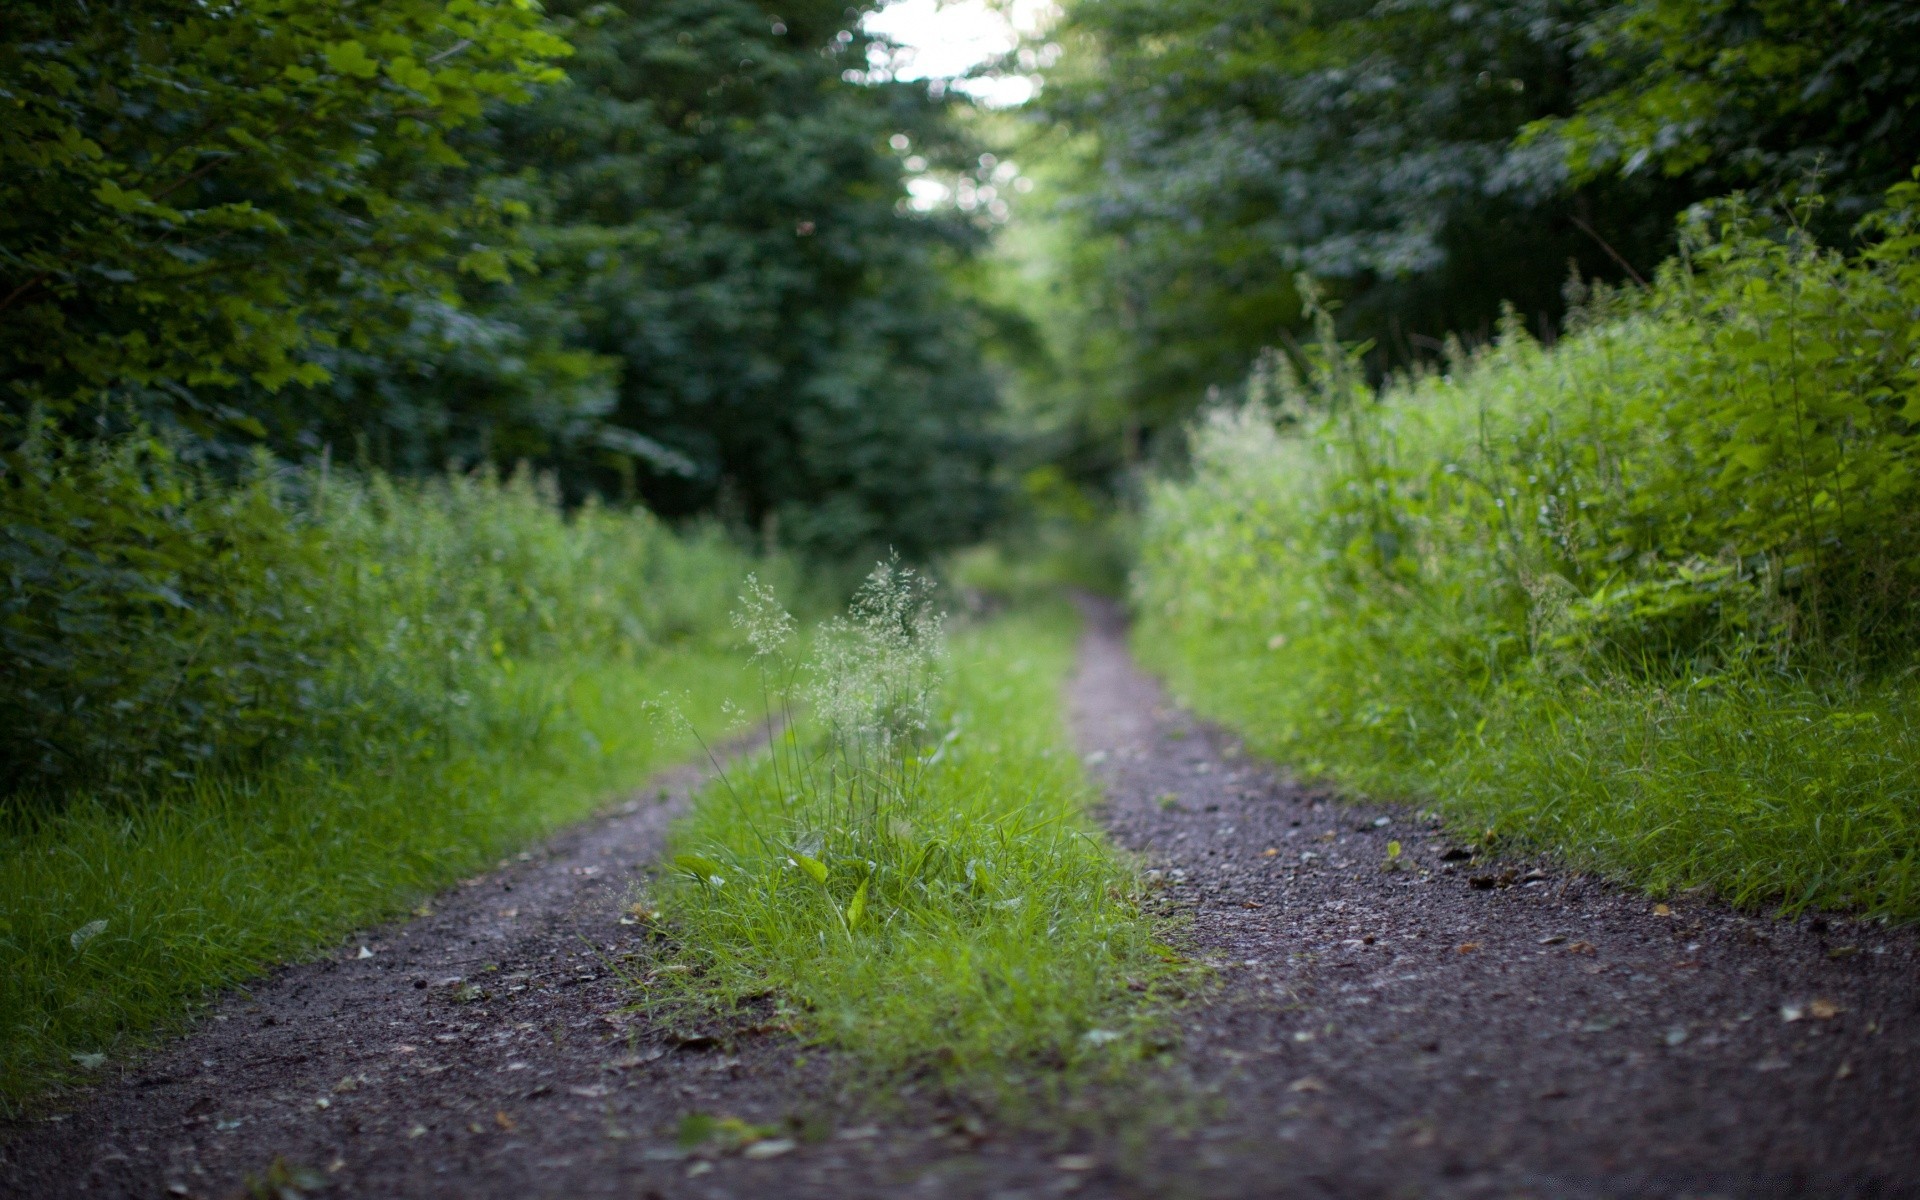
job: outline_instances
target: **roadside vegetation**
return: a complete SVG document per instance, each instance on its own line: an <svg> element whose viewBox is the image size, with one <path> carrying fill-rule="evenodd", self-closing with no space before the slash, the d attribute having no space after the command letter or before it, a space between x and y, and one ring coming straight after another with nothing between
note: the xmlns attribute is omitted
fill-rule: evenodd
<svg viewBox="0 0 1920 1200"><path fill-rule="evenodd" d="M84 1077L215 992L419 903L433 891L695 752L695 744L651 731L638 710L661 687L679 688L691 710L711 720L749 677L722 615L751 562L717 533L674 534L644 512L560 511L550 482L525 472L504 482L485 472L412 482L260 467L240 486L225 485L145 444L25 453L15 458L8 522L64 511L70 569L40 588L17 590L3 635L14 672L7 692L4 749L11 780L0 825L0 1100L11 1104L53 1081Z"/></svg>
<svg viewBox="0 0 1920 1200"><path fill-rule="evenodd" d="M1261 360L1239 405L1222 405L1193 428L1193 474L1154 487L1136 582L1140 648L1199 710L1245 729L1259 750L1359 789L1430 803L1475 838L1508 839L1666 891L1703 886L1742 904L1845 909L1900 920L1920 919L1920 524L1920 345L1920 187L1905 183L1859 229L1854 253L1823 248L1806 232L1812 203L1771 215L1734 200L1697 212L1683 231L1682 251L1646 290L1577 289L1568 336L1548 349L1510 317L1495 344L1373 390L1320 309L1321 342L1302 373L1279 354Z"/></svg>
<svg viewBox="0 0 1920 1200"><path fill-rule="evenodd" d="M672 951L635 985L642 1004L705 1007L772 1003L802 1036L845 1049L880 1078L920 1075L965 1095L1012 1106L1061 1098L1075 1083L1146 1054L1159 1015L1148 1000L1170 988L1171 952L1155 940L1157 920L1143 911L1139 880L1085 811L1092 792L1064 732L1060 704L1078 625L1058 599L957 631L950 654L920 578L885 566L859 590L847 617L822 627L806 662L789 657L788 620L769 591L756 592L744 617L758 648L772 712L790 717L769 757L711 787L675 832L670 870L657 893Z"/></svg>

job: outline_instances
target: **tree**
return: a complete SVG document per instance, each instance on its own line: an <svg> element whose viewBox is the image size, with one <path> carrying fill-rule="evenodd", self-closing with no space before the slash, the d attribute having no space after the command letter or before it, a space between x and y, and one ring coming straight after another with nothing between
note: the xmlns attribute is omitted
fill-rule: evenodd
<svg viewBox="0 0 1920 1200"><path fill-rule="evenodd" d="M360 345L407 322L406 298L448 293L459 274L502 279L513 255L493 238L513 208L460 188L460 134L480 122L489 103L525 100L533 86L562 78L552 62L567 52L528 0L248 0L213 5L184 0L134 0L113 4L31 3L11 6L0 62L0 238L0 379L4 380L4 418L17 437L31 411L73 425L82 411L126 410L145 420L180 419L203 431L266 429L245 399L327 380L317 352Z"/></svg>
<svg viewBox="0 0 1920 1200"><path fill-rule="evenodd" d="M1578 30L1576 66L1590 82L1573 116L1536 121L1527 138L1563 152L1577 182L1611 176L1669 178L1682 181L1691 196L1702 197L1741 188L1771 194L1798 187L1809 172L1821 175L1820 189L1831 200L1831 233L1841 236L1920 160L1920 8L1901 0L1632 0L1597 10Z"/></svg>
<svg viewBox="0 0 1920 1200"><path fill-rule="evenodd" d="M841 4L813 0L772 9L751 0L686 0L592 4L561 0L553 14L577 48L568 85L546 89L533 104L500 111L494 128L500 177L494 190L533 211L528 237L541 270L486 309L514 319L538 304L569 345L615 365L619 376L605 436L568 458L576 483L613 489L627 461L647 502L668 514L716 511L836 556L894 546L910 556L976 536L996 504L988 426L998 398L979 360L978 315L946 278L984 244L983 230L955 216L919 216L905 207L903 160L911 153L953 161L972 153L942 102L920 87L865 79L866 40Z"/></svg>

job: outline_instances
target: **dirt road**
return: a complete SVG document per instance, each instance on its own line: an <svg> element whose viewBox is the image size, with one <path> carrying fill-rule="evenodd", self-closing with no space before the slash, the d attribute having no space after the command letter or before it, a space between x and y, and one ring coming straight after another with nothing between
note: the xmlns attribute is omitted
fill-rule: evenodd
<svg viewBox="0 0 1920 1200"><path fill-rule="evenodd" d="M1120 1119L1107 1130L1017 1131L908 1088L865 1105L837 1091L832 1057L774 1027L676 1028L625 1011L633 996L617 979L645 932L621 918L697 772L678 772L601 820L439 898L429 915L355 939L327 960L291 968L224 1002L191 1034L48 1119L0 1131L0 1195L228 1197L269 1179L288 1195L393 1197L1100 1196L1920 1196L1920 948L1912 935L1831 920L1782 923L1681 899L1668 908L1544 863L1486 861L1407 810L1337 804L1237 755L1233 739L1194 724L1130 664L1116 616L1096 607L1070 697L1077 739L1108 791L1107 822L1191 917L1197 951L1219 966L1218 995L1182 1015L1183 1044L1143 1097L1105 1097ZM741 1121L689 1151L677 1137L690 1114Z"/></svg>

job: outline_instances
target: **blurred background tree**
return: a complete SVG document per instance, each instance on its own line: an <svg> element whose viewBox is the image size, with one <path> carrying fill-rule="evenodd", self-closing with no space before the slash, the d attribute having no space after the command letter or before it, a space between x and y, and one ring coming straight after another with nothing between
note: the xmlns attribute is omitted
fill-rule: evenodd
<svg viewBox="0 0 1920 1200"><path fill-rule="evenodd" d="M1887 0L1345 0L1309 5L1282 0L1075 0L1050 34L1066 51L1032 112L1021 153L1053 159L1037 216L1057 232L1025 239L1023 269L1048 281L1049 299L1078 313L1073 328L1051 338L1052 358L1022 386L1053 397L1056 427L1081 431L1061 454L1091 483L1152 452L1214 388L1235 387L1263 346L1287 346L1306 326L1292 280L1303 271L1325 287L1343 339L1365 343L1374 376L1442 356L1448 336L1485 342L1508 303L1538 336L1556 336L1570 266L1586 279L1642 280L1675 248L1676 217L1693 202L1745 187L1766 201L1800 188L1811 171L1835 201L1819 232L1844 242L1853 224L1920 155L1920 62L1912 54L1920 8Z"/></svg>
<svg viewBox="0 0 1920 1200"><path fill-rule="evenodd" d="M870 78L858 11L819 1L774 7L748 0L556 4L549 14L517 0L252 0L218 9L172 0L105 6L24 4L0 51L0 90L14 114L0 134L0 293L6 438L15 447L39 430L92 439L152 429L195 459L239 462L258 443L291 460L323 456L408 472L523 460L558 471L565 493L641 499L669 516L716 512L743 527L834 557L887 548L918 555L976 536L995 512L993 382L980 365L980 316L946 278L985 243L972 219L914 214L903 205L906 150L941 161L971 153L948 109L925 88Z"/></svg>

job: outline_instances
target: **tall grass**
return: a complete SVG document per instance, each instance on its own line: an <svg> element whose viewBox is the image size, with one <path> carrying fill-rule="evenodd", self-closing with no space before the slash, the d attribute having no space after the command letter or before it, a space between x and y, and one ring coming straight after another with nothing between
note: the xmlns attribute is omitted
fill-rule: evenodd
<svg viewBox="0 0 1920 1200"><path fill-rule="evenodd" d="M1590 295L1571 336L1549 350L1509 321L1496 347L1454 355L1450 369L1369 393L1348 353L1326 341L1303 377L1278 358L1263 364L1245 407L1213 413L1195 431L1193 476L1155 488L1135 588L1142 648L1200 708L1245 727L1260 749L1364 789L1425 798L1474 828L1506 834L1659 889L1708 885L1741 902L1845 908L1901 919L1920 918L1920 687L1915 681L1920 588L1920 353L1920 189L1898 188L1852 258L1814 246L1791 221L1770 226L1736 203L1696 217L1686 250L1646 293Z"/></svg>
<svg viewBox="0 0 1920 1200"><path fill-rule="evenodd" d="M793 664L763 637L773 702L804 696L811 733L790 725L758 769L710 790L674 836L675 868L660 897L687 974L658 971L637 983L648 1002L742 1001L772 993L804 1032L845 1049L879 1075L922 1074L963 1093L1006 1099L1010 1088L1056 1095L1073 1080L1139 1055L1153 1017L1139 994L1166 970L1139 902L1136 877L1085 814L1090 791L1062 730L1059 693L1072 659L1074 619L1059 603L961 631L949 667L916 580L883 570L857 596L850 619L823 630L810 664ZM776 610L763 596L752 625L763 631L782 627Z"/></svg>
<svg viewBox="0 0 1920 1200"><path fill-rule="evenodd" d="M333 943L352 928L393 915L508 848L590 812L611 793L697 746L647 723L642 706L666 686L709 721L721 720L721 700L750 685L724 614L751 562L716 534L675 535L645 513L561 509L549 487L533 477L452 476L423 482L260 473L233 486L150 458L142 447L43 464L40 481L12 480L11 514L34 519L88 504L83 485L170 490L159 525L98 532L36 578L14 579L15 636L53 651L7 683L9 703L31 721L31 736L12 743L30 766L49 753L58 770L27 773L28 787L6 799L0 852L0 1105L15 1104L48 1085L105 1070L216 990ZM95 590L69 600L43 594L60 571ZM70 489L67 500L31 505L33 487Z"/></svg>

